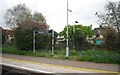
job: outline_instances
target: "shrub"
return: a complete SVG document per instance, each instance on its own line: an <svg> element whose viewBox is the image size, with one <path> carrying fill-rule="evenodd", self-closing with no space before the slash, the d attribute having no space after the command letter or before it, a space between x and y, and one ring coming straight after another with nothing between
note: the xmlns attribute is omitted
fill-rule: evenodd
<svg viewBox="0 0 120 75"><path fill-rule="evenodd" d="M26 30L22 31L16 31L15 34L16 45L19 50L32 50L33 48L33 30ZM51 47L51 39L49 34L44 34L46 35L42 34L37 34L36 32L36 38L35 36L36 43L35 41L36 46L36 50L46 49L50 49Z"/></svg>
<svg viewBox="0 0 120 75"><path fill-rule="evenodd" d="M120 52L120 31L118 34L118 42L117 47L118 45L118 49Z"/></svg>
<svg viewBox="0 0 120 75"><path fill-rule="evenodd" d="M5 37L4 33L0 33L0 44L4 44L5 40Z"/></svg>
<svg viewBox="0 0 120 75"><path fill-rule="evenodd" d="M74 41L75 49L78 50L83 50L92 49L93 48L93 44L90 43L86 41L86 39L84 33L80 30L76 30L74 36Z"/></svg>
<svg viewBox="0 0 120 75"><path fill-rule="evenodd" d="M107 27L106 31L105 42L106 48L110 50L116 50L117 48L118 35L116 30L112 27ZM111 40L112 40L112 41L111 42Z"/></svg>
<svg viewBox="0 0 120 75"><path fill-rule="evenodd" d="M35 37L36 41L36 49L40 50L44 50L42 49L46 50L50 50L51 48L51 37L50 36L52 35L44 34L36 34L36 39Z"/></svg>
<svg viewBox="0 0 120 75"><path fill-rule="evenodd" d="M66 48L66 41L60 41L59 43L55 45L55 50L61 50Z"/></svg>
<svg viewBox="0 0 120 75"><path fill-rule="evenodd" d="M16 45L19 50L32 50L33 40L32 30L26 30L22 31L16 31L15 34Z"/></svg>
<svg viewBox="0 0 120 75"><path fill-rule="evenodd" d="M8 46L3 46L2 50L2 54L3 53L13 54L24 55L24 52L21 51L14 47Z"/></svg>
<svg viewBox="0 0 120 75"><path fill-rule="evenodd" d="M120 59L120 54L116 52L112 51L96 50L87 50L85 51L81 51L79 54L79 58L80 56L79 60L82 61L91 61L89 62L93 61L91 62L104 63L111 63L120 64L119 60L120 61L119 57Z"/></svg>
<svg viewBox="0 0 120 75"><path fill-rule="evenodd" d="M84 46L85 41L85 37L82 31L80 30L76 30L73 37L74 37L74 42L75 48L76 50L80 50L84 49L85 44Z"/></svg>

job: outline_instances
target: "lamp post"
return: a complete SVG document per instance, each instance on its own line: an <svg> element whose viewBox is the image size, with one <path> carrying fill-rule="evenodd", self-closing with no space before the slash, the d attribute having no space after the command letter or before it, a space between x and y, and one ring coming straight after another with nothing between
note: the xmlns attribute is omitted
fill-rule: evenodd
<svg viewBox="0 0 120 75"><path fill-rule="evenodd" d="M35 29L33 32L33 53L35 53Z"/></svg>
<svg viewBox="0 0 120 75"><path fill-rule="evenodd" d="M35 42L35 34L36 24L33 29L33 53L37 52L35 50L36 45L35 47L36 40ZM34 21L35 21L35 20L34 19Z"/></svg>
<svg viewBox="0 0 120 75"><path fill-rule="evenodd" d="M69 9L68 8L68 0L67 1L67 30L66 35L67 33L66 42L66 59L68 59L69 55L69 45L68 32L68 26L69 28L68 23L68 11L71 12L73 12Z"/></svg>
<svg viewBox="0 0 120 75"><path fill-rule="evenodd" d="M53 29L52 32L52 56L54 53L54 34L55 34Z"/></svg>
<svg viewBox="0 0 120 75"><path fill-rule="evenodd" d="M75 25L73 23L73 34L75 31ZM80 22L76 21L75 20L75 24Z"/></svg>
<svg viewBox="0 0 120 75"><path fill-rule="evenodd" d="M75 21L75 24L73 23L73 36L75 32L75 25L76 23L80 23L77 21ZM73 38L73 49L75 49L74 40L74 36Z"/></svg>

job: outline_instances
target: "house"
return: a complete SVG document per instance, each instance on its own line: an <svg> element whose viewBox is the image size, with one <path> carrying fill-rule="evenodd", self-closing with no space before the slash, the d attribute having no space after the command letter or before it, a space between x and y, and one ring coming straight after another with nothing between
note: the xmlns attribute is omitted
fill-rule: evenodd
<svg viewBox="0 0 120 75"><path fill-rule="evenodd" d="M94 39L94 43L98 45L102 44L103 42L104 44L104 38L106 34L106 28L101 26L98 28L96 28L93 30L95 34Z"/></svg>
<svg viewBox="0 0 120 75"><path fill-rule="evenodd" d="M59 35L57 38L56 44L59 44L61 42L65 42L65 40L63 36L60 37Z"/></svg>
<svg viewBox="0 0 120 75"><path fill-rule="evenodd" d="M6 42L5 40L5 42L11 43L11 42L14 37L14 31L12 30L5 29L1 28L2 30L2 34L4 34Z"/></svg>
<svg viewBox="0 0 120 75"><path fill-rule="evenodd" d="M106 34L106 28L102 27L98 27L100 28L96 28L93 30L95 34L95 37L104 38L104 37Z"/></svg>

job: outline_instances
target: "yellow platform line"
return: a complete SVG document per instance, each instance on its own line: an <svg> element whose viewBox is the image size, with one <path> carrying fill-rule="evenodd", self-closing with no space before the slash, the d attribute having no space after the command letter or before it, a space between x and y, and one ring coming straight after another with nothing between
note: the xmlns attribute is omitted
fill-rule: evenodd
<svg viewBox="0 0 120 75"><path fill-rule="evenodd" d="M59 68L69 69L76 70L84 71L98 73L111 73L120 74L120 72L109 71L103 70L97 70L84 68L80 68L67 66L63 66L50 64L43 63L30 61L22 60L20 58L20 60L13 58L8 58L2 57L2 61L4 59L8 60L12 60L20 62L28 63L37 64L41 65L54 67Z"/></svg>

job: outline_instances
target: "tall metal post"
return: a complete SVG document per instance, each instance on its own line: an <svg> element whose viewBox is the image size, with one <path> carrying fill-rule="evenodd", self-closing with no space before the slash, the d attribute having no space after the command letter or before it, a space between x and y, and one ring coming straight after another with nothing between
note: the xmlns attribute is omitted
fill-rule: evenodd
<svg viewBox="0 0 120 75"><path fill-rule="evenodd" d="M52 56L54 53L54 30L52 30Z"/></svg>
<svg viewBox="0 0 120 75"><path fill-rule="evenodd" d="M73 23L73 36L75 32L75 26L77 22L78 24L78 21L75 21L75 23ZM74 41L74 37L73 40L73 49L75 49Z"/></svg>
<svg viewBox="0 0 120 75"><path fill-rule="evenodd" d="M75 31L75 25L73 23L73 35Z"/></svg>
<svg viewBox="0 0 120 75"><path fill-rule="evenodd" d="M66 42L66 59L68 59L69 55L69 45L68 32L68 0L67 1L67 31L66 35L67 33Z"/></svg>
<svg viewBox="0 0 120 75"><path fill-rule="evenodd" d="M35 31L33 31L33 53L35 53Z"/></svg>
<svg viewBox="0 0 120 75"><path fill-rule="evenodd" d="M75 31L75 26L77 22L78 24L78 21L75 21L75 23L73 23L73 34Z"/></svg>

